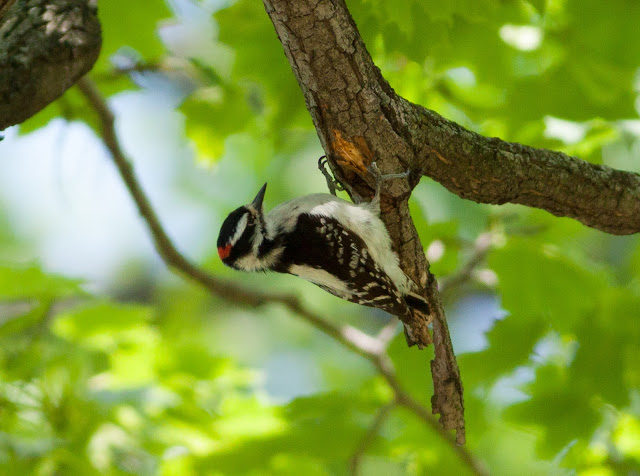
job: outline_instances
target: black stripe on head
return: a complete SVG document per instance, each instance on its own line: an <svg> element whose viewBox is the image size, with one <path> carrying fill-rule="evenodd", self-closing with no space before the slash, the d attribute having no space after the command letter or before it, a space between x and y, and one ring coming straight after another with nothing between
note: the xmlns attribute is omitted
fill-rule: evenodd
<svg viewBox="0 0 640 476"><path fill-rule="evenodd" d="M252 252L253 250L257 221L255 216L255 212L246 206L242 206L230 213L223 223L220 232L217 243L219 255L224 263L228 266L235 267L235 262L240 258Z"/></svg>
<svg viewBox="0 0 640 476"><path fill-rule="evenodd" d="M217 246L220 247L226 246L230 242L236 231L237 226L241 219L245 214L250 214L249 210L244 206L238 208L229 214L223 223L221 227L217 243Z"/></svg>
<svg viewBox="0 0 640 476"><path fill-rule="evenodd" d="M237 241L231 248L229 256L222 262L234 268L234 264L238 259L252 252L253 250L255 230L255 223L250 220L242 234Z"/></svg>

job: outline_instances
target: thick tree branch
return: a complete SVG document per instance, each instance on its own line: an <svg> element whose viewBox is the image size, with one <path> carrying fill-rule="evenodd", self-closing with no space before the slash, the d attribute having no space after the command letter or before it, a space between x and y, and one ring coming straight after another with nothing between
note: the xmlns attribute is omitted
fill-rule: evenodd
<svg viewBox="0 0 640 476"><path fill-rule="evenodd" d="M301 89L334 174L351 189L352 196L371 197L371 178L365 171L374 159L384 172L398 172L409 169L412 173L408 182L397 181L387 190L382 202L382 215L396 248L404 272L423 288L433 312L435 359L431 364L434 383L433 412L440 413L443 427L457 429L460 442L464 441L464 429L462 385L435 279L428 272L428 265L408 209L407 199L422 175L428 175L461 197L484 203L518 203L546 210L556 215L572 217L587 225L610 233L626 234L640 231L640 176L593 164L555 152L483 137L397 95L381 75L368 52L343 0L263 0ZM409 324L421 344L428 344L429 337L419 315Z"/></svg>
<svg viewBox="0 0 640 476"><path fill-rule="evenodd" d="M154 210L136 178L132 166L124 154L117 137L114 125L115 119L113 113L94 84L87 77L79 79L77 85L98 116L102 127L101 131L103 141L110 153L114 163L142 218L148 227L159 255L170 268L209 290L212 295L241 306L257 307L271 303L282 305L347 348L370 361L393 390L395 404L407 408L438 434L452 449L473 474L480 476L487 475L486 469L472 454L459 444L448 432L444 430L428 410L410 396L399 382L387 350L388 341L373 337L351 326L337 326L307 309L296 296L283 294L264 293L239 286L219 279L193 264L179 252L163 228Z"/></svg>
<svg viewBox="0 0 640 476"><path fill-rule="evenodd" d="M571 217L587 225L612 234L640 233L640 175L594 164L556 152L485 137L467 130L431 111L407 101L395 94L372 61L348 12L343 0L264 0L267 11L285 48L285 52L299 81L325 151L344 172L344 177L350 182L355 180L358 192L367 196L367 190L362 188L363 166L375 157L386 170L400 171L409 167L415 175L411 187L416 185L419 175L427 175L461 197L483 203L501 204L509 202L543 209L555 215ZM391 194L397 199L408 194L410 190L399 187Z"/></svg>
<svg viewBox="0 0 640 476"><path fill-rule="evenodd" d="M412 170L409 180L395 180L385 189L382 198L382 215L400 259L401 268L423 291L429 302L433 319L435 359L431 366L434 384L433 413L440 413L444 428L457 430L458 442L464 442L464 409L461 380L435 278L428 273L428 263L409 211L408 200L411 191L419 181L422 168L411 142L413 130L401 107L405 105L395 94L383 78L369 55L343 0L263 0L304 96L320 139L335 175L361 197L371 197L373 193L373 178L366 169L374 159L384 173ZM422 316L415 315L409 325L420 344L428 345L431 339Z"/></svg>
<svg viewBox="0 0 640 476"><path fill-rule="evenodd" d="M481 203L501 204L509 202L539 208L558 216L573 218L588 226L613 234L630 234L640 232L640 175L590 163L558 152L503 141L497 138L487 138L467 130L427 109L410 103L396 96L398 107L408 119L412 132L409 144L416 153L417 165L421 173L429 176L457 195Z"/></svg>
<svg viewBox="0 0 640 476"><path fill-rule="evenodd" d="M93 66L99 54L101 43L101 31L94 0L17 0L0 19L0 129L23 122L59 97Z"/></svg>

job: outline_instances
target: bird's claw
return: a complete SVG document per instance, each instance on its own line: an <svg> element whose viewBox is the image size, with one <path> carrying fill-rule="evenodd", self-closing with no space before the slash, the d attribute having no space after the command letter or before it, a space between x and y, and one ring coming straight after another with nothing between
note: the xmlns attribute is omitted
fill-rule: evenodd
<svg viewBox="0 0 640 476"><path fill-rule="evenodd" d="M410 169L408 169L402 173L386 174L382 174L376 162L374 160L368 168L368 171L374 176L375 180L375 193L374 200L379 200L380 193L383 182L388 180L402 178L408 178L410 175Z"/></svg>
<svg viewBox="0 0 640 476"><path fill-rule="evenodd" d="M318 159L318 168L324 176L330 193L336 197L336 191L344 191L345 187L334 177L333 178L331 172L327 169L328 163L328 159L325 154Z"/></svg>

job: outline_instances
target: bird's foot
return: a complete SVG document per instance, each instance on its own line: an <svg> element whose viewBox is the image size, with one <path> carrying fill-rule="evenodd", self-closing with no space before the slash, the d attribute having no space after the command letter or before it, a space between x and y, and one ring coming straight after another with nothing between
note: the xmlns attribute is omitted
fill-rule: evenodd
<svg viewBox="0 0 640 476"><path fill-rule="evenodd" d="M335 177L335 175L332 176L332 169L331 171L326 168L330 168L328 158L324 155L318 159L318 168L324 176L330 193L336 197L336 191L345 191L346 189L344 185L339 181Z"/></svg>
<svg viewBox="0 0 640 476"><path fill-rule="evenodd" d="M389 180L403 178L408 178L410 174L410 169L402 173L382 174L382 173L374 160L368 168L369 173L373 175L375 179L375 194L371 202L372 206L379 206L380 196L381 189L384 182Z"/></svg>

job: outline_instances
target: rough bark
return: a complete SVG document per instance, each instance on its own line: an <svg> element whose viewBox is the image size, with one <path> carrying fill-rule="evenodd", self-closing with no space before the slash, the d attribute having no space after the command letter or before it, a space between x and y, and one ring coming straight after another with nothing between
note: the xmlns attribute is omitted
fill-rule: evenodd
<svg viewBox="0 0 640 476"><path fill-rule="evenodd" d="M343 1L339 0L264 0L265 6L300 85L323 147L326 152L333 170L343 183L349 184L357 195L370 198L373 193L374 177L366 171L374 158L383 173L400 172L409 168L412 172L407 180L394 180L385 187L381 202L382 214L405 272L422 289L430 304L433 315L435 359L432 363L433 386L432 411L441 415L440 420L446 429L457 429L457 440L464 443L464 427L462 385L435 279L428 272L428 263L408 209L408 197L420 178L421 167L417 152L412 145L412 123L402 108L407 104L395 95L374 64ZM430 344L426 321L415 315L410 325L420 345Z"/></svg>
<svg viewBox="0 0 640 476"><path fill-rule="evenodd" d="M90 0L17 0L0 19L0 130L25 120L59 97L93 66L99 54L101 43L101 33L95 2Z"/></svg>
<svg viewBox="0 0 640 476"><path fill-rule="evenodd" d="M459 196L481 203L503 204L509 202L543 209L557 216L571 217L586 225L609 233L622 235L640 232L640 175L590 163L558 152L485 137L467 130L429 110L397 98L399 108L411 131L411 147L415 150L420 172L434 179Z"/></svg>
<svg viewBox="0 0 640 476"><path fill-rule="evenodd" d="M15 2L15 0L0 0L0 18L2 18L5 14Z"/></svg>
<svg viewBox="0 0 640 476"><path fill-rule="evenodd" d="M459 442L464 440L462 385L435 279L428 271L428 264L408 209L408 197L422 175L429 176L457 195L477 202L499 204L510 202L543 209L555 215L571 217L587 225L612 234L628 234L640 232L640 175L593 164L556 152L481 136L395 94L371 59L343 0L263 0L301 89L334 174L352 188L352 196L372 197L373 177L365 170L374 159L383 172L398 172L410 169L410 178L404 182L396 181L385 190L382 202L382 217L395 244L403 269L423 290L434 312L434 340L436 357L431 366L434 381L433 412L438 413L445 428L457 429ZM424 322L415 322L423 343L428 343Z"/></svg>
<svg viewBox="0 0 640 476"><path fill-rule="evenodd" d="M543 209L555 215L571 217L587 225L612 234L628 234L640 232L640 175L589 163L558 152L530 147L478 135L420 106L411 103L396 95L384 80L370 58L342 0L333 0L292 2L264 0L273 20L288 57L299 80L325 150L334 154L334 161L346 170L345 178L350 181L354 177L348 173L361 168L344 163L344 150L340 150L340 145L351 144L368 160L375 155L388 169L398 171L409 165L415 176L427 175L461 197L483 203L501 204L510 202ZM395 190L394 197L405 194L408 190Z"/></svg>

